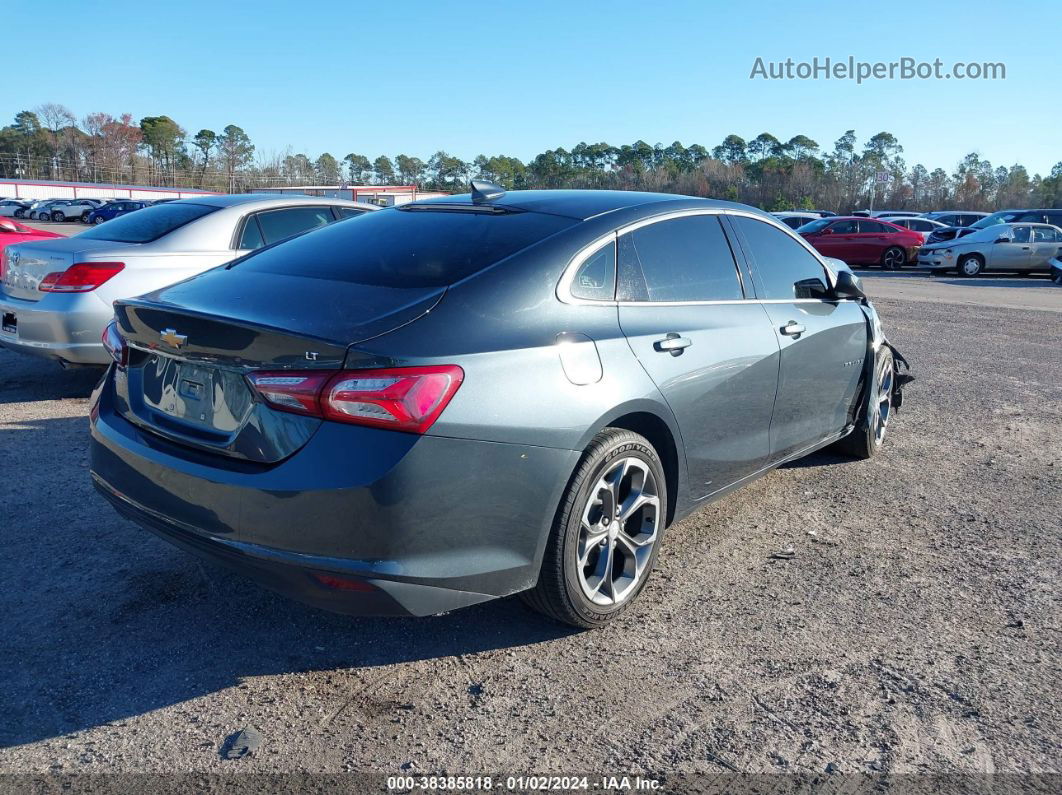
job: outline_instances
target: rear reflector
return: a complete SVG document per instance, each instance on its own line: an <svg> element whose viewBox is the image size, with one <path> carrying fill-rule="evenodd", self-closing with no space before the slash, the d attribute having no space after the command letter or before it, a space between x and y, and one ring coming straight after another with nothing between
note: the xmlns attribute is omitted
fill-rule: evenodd
<svg viewBox="0 0 1062 795"><path fill-rule="evenodd" d="M42 292L80 293L93 291L124 269L124 263L116 262L98 262L94 263L78 263L61 272L48 273L38 286L38 290Z"/></svg>
<svg viewBox="0 0 1062 795"><path fill-rule="evenodd" d="M319 584L325 587L335 590L362 592L371 592L377 590L374 586L362 580L352 579L329 574L315 572L310 575Z"/></svg>
<svg viewBox="0 0 1062 795"><path fill-rule="evenodd" d="M421 434L429 429L455 394L463 379L462 368L451 365L366 370L318 371L277 371L250 373L248 381L266 403L279 410L319 417L340 422L385 428Z"/></svg>

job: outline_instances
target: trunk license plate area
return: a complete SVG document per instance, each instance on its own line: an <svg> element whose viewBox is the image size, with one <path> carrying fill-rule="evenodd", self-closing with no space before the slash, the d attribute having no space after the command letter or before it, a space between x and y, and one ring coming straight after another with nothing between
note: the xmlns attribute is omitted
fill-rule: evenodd
<svg viewBox="0 0 1062 795"><path fill-rule="evenodd" d="M0 321L0 331L10 334L17 334L17 319L14 313L3 313L2 318Z"/></svg>
<svg viewBox="0 0 1062 795"><path fill-rule="evenodd" d="M220 368L159 355L144 363L141 374L143 406L177 422L191 432L201 432L214 436L219 434L227 437L240 430L252 408L252 394L240 374Z"/></svg>

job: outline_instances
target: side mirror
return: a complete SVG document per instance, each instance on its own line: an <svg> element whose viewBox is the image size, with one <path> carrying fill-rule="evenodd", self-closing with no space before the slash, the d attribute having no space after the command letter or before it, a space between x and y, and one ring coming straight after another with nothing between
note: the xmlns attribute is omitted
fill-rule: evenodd
<svg viewBox="0 0 1062 795"><path fill-rule="evenodd" d="M5 219L0 219L0 232L9 233L18 233L18 228L14 224L14 223Z"/></svg>
<svg viewBox="0 0 1062 795"><path fill-rule="evenodd" d="M1002 236L993 241L996 243L1005 243L1012 242L1009 237Z"/></svg>
<svg viewBox="0 0 1062 795"><path fill-rule="evenodd" d="M860 279L848 270L838 270L836 277L836 282L833 291L834 297L838 299L862 299L866 297Z"/></svg>

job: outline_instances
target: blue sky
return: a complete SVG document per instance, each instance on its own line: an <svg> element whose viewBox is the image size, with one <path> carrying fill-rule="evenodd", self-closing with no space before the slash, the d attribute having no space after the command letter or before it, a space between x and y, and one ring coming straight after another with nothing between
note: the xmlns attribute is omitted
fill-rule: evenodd
<svg viewBox="0 0 1062 795"><path fill-rule="evenodd" d="M12 3L4 10L6 39L26 62L20 76L5 79L0 120L7 124L17 111L49 102L65 103L79 118L92 111L171 116L190 132L238 123L262 152L320 152L429 156L440 148L468 160L480 153L530 157L545 149L588 141L702 144L710 148L731 131L749 139L766 130L784 140L802 132L826 148L852 127L862 142L883 129L898 136L908 163L952 169L963 155L974 150L998 166L1019 162L1044 175L1062 158L1062 110L1058 87L1059 8L1057 1L960 3L746 2L451 2L229 2L162 4L108 0L104 2ZM906 55L921 61L1005 62L1006 80L768 81L748 79L755 60L849 58L889 62Z"/></svg>

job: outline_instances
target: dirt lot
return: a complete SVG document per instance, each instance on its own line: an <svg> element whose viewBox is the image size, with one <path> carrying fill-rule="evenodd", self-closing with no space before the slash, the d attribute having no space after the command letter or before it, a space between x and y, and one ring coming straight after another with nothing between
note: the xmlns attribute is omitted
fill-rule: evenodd
<svg viewBox="0 0 1062 795"><path fill-rule="evenodd" d="M1059 574L1062 537L1062 291L1043 282L1001 290L1036 293L1054 312L984 305L972 281L960 302L884 299L877 302L894 342L911 360L919 377L880 457L861 464L822 454L780 470L672 527L655 573L637 608L605 631L580 633L554 625L511 599L424 620L349 619L306 609L196 560L118 518L92 491L86 471L86 398L94 377L0 352L0 523L6 553L0 561L0 772L207 771L295 771L644 773L673 776L681 772L1058 772L1062 724ZM237 762L218 757L227 734L250 724L263 734L260 752ZM869 290L885 296L897 287L872 276ZM771 554L792 544L795 558L773 561Z"/></svg>

